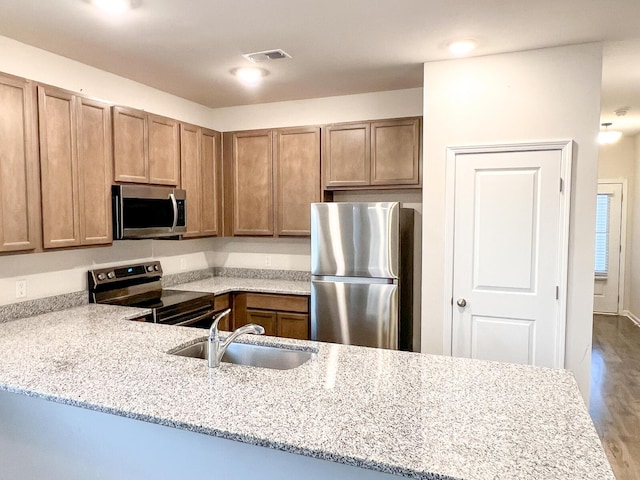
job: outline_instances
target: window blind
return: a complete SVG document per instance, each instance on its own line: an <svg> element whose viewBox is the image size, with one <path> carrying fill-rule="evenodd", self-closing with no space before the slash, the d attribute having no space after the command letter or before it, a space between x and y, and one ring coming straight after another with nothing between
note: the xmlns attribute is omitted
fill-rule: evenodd
<svg viewBox="0 0 640 480"><path fill-rule="evenodd" d="M609 227L610 205L610 195L606 194L597 194L596 217L596 227L595 250L595 275L607 275L608 271L609 245Z"/></svg>

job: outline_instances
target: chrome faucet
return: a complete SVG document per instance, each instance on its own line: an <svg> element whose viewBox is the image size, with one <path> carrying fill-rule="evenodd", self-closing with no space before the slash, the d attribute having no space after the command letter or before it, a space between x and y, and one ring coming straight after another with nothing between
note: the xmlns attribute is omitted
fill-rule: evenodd
<svg viewBox="0 0 640 480"><path fill-rule="evenodd" d="M265 330L262 326L255 324L248 324L238 328L229 335L222 344L219 338L218 324L220 320L231 312L231 309L227 309L215 317L209 331L208 344L208 364L209 368L218 368L222 358L228 347L238 336L245 334L264 334Z"/></svg>

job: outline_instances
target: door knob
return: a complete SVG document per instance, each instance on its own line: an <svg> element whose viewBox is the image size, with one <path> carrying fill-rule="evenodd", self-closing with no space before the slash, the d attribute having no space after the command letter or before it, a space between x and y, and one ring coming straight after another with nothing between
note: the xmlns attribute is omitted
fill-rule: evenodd
<svg viewBox="0 0 640 480"><path fill-rule="evenodd" d="M467 303L465 299L463 298L459 299L458 298L457 302L456 302L459 307L466 307Z"/></svg>

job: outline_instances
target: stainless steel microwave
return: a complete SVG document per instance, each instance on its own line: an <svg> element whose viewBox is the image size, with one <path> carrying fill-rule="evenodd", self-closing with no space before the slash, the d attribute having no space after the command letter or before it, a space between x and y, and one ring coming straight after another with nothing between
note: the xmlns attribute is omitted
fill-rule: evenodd
<svg viewBox="0 0 640 480"><path fill-rule="evenodd" d="M179 236L186 232L186 191L170 187L135 185L113 185L112 190L113 222L113 239L135 239L168 237Z"/></svg>

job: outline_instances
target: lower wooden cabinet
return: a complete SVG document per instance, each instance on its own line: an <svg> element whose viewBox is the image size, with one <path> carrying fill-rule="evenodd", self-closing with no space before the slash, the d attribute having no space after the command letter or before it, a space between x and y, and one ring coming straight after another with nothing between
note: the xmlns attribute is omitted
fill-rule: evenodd
<svg viewBox="0 0 640 480"><path fill-rule="evenodd" d="M227 309L231 306L231 294L224 294L222 295L216 295L214 302L214 315L217 315ZM218 324L218 329L220 330L229 331L233 330L233 309L231 312L220 320ZM211 327L209 325L207 328Z"/></svg>
<svg viewBox="0 0 640 480"><path fill-rule="evenodd" d="M277 330L276 335L280 337L299 339L309 339L309 314L279 312L277 315Z"/></svg>
<svg viewBox="0 0 640 480"><path fill-rule="evenodd" d="M309 339L309 297L302 295L288 295L245 293L239 293L234 296L234 329L253 322L264 327L266 335L277 336L305 340Z"/></svg>
<svg viewBox="0 0 640 480"><path fill-rule="evenodd" d="M257 310L251 309L247 309L246 314L246 324L251 323L261 325L265 330L265 335L276 336L277 334L277 329L276 325L277 321L277 313L272 311Z"/></svg>

